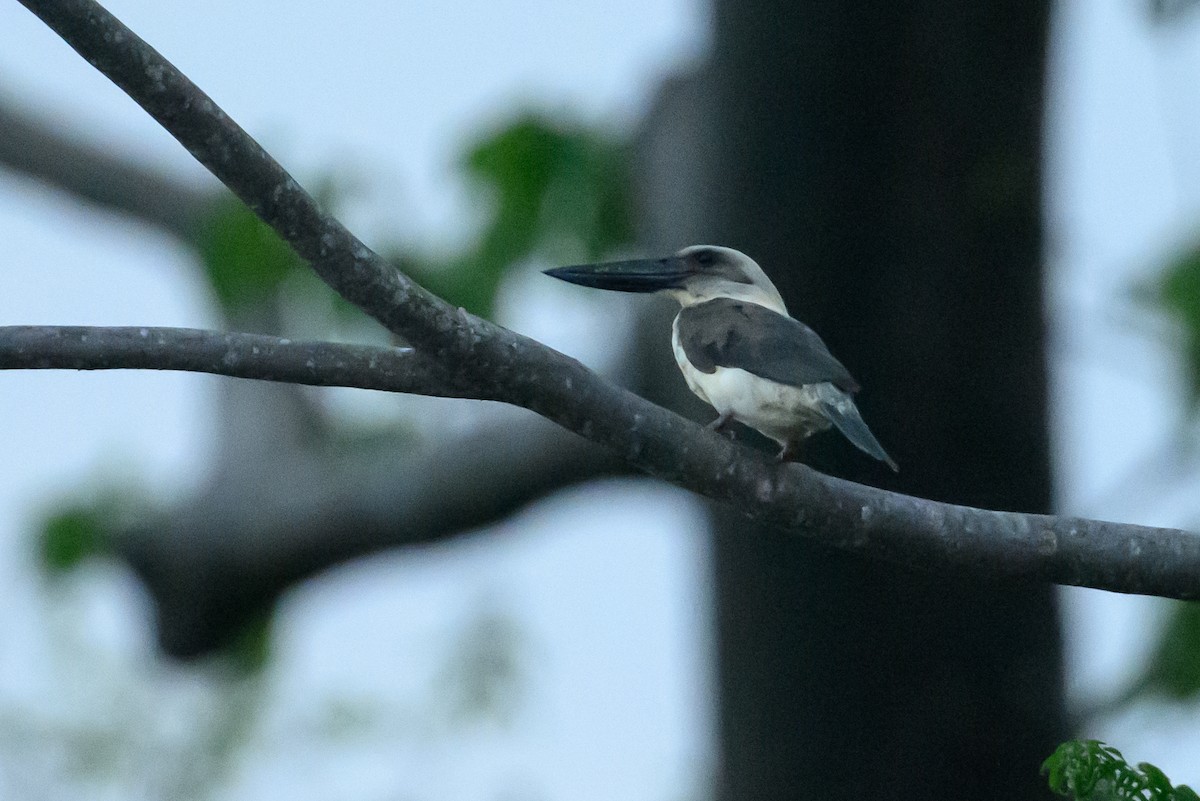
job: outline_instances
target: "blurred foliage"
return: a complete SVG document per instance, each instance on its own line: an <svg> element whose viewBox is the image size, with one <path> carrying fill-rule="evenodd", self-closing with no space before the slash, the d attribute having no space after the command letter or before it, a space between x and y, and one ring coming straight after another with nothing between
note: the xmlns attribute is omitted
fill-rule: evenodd
<svg viewBox="0 0 1200 801"><path fill-rule="evenodd" d="M226 194L196 240L202 266L219 303L227 313L239 307L256 305L267 301L290 274L305 267L305 263L265 224L260 221L250 209L232 195Z"/></svg>
<svg viewBox="0 0 1200 801"><path fill-rule="evenodd" d="M1042 773L1047 775L1050 789L1060 795L1069 796L1080 801L1200 801L1200 797L1185 784L1174 788L1162 771L1148 763L1139 763L1136 768L1129 765L1118 750L1095 740L1065 742L1042 764Z"/></svg>
<svg viewBox="0 0 1200 801"><path fill-rule="evenodd" d="M41 566L49 575L64 578L87 559L114 556L119 538L132 526L141 524L158 514L138 489L109 488L91 497L81 497L59 502L56 509L43 517L37 542ZM230 638L215 660L236 676L251 676L260 672L268 662L271 650L271 616L266 612L250 621Z"/></svg>
<svg viewBox="0 0 1200 801"><path fill-rule="evenodd" d="M78 565L86 557L96 555L102 551L106 532L103 520L92 508L75 506L56 511L43 523L40 546L42 564L52 573L62 573Z"/></svg>
<svg viewBox="0 0 1200 801"><path fill-rule="evenodd" d="M1143 696L1156 695L1181 700L1191 698L1200 693L1200 603L1173 602L1167 622L1141 675L1131 684L1130 688L1107 706L1116 707ZM1193 412L1200 411L1200 243L1170 261L1157 280L1139 288L1138 294L1142 300L1163 311L1178 324L1182 337L1182 347L1187 377L1188 403Z"/></svg>
<svg viewBox="0 0 1200 801"><path fill-rule="evenodd" d="M63 574L78 566L85 558L111 554L113 539L123 526L150 510L141 492L131 489L111 488L91 497L60 502L55 510L43 517L38 539L39 556L43 568L52 575Z"/></svg>
<svg viewBox="0 0 1200 801"><path fill-rule="evenodd" d="M493 133L469 145L458 162L475 197L471 205L487 205L488 211L480 233L466 251L442 258L403 253L393 256L400 268L452 304L484 317L492 316L496 292L506 272L523 261L539 256L551 262L596 260L634 240L627 147L621 139L586 125L561 122L529 111Z"/></svg>
<svg viewBox="0 0 1200 801"><path fill-rule="evenodd" d="M1168 265L1160 278L1146 293L1150 302L1160 307L1173 319L1180 324L1183 334L1184 353L1188 367L1189 400L1194 408L1200 399L1200 245L1187 251Z"/></svg>
<svg viewBox="0 0 1200 801"><path fill-rule="evenodd" d="M84 651L69 674L58 679L71 683L63 692L74 703L69 718L54 711L54 705L25 705L10 700L0 707L0 762L5 768L0 788L3 798L147 798L197 801L228 796L220 791L236 770L250 742L265 694L262 681L212 675L213 670L178 671L169 676L159 672L115 672L104 654ZM188 692L180 692L180 681L188 684Z"/></svg>
<svg viewBox="0 0 1200 801"><path fill-rule="evenodd" d="M467 144L456 163L468 186L470 207L485 210L480 231L462 252L436 256L396 244L380 247L398 268L450 303L484 317L492 317L497 290L508 270L536 256L552 262L596 260L634 241L627 145L622 138L586 124L563 121L537 112L523 112L493 132ZM310 292L316 283L302 260L245 206L230 195L218 209L196 240L204 271L224 311L266 302L278 293ZM331 322L361 316L357 309L336 297L329 306ZM318 194L323 204L335 208L338 192L328 180Z"/></svg>
<svg viewBox="0 0 1200 801"><path fill-rule="evenodd" d="M581 125L527 112L465 148L458 165L469 183L471 208L482 211L478 232L459 253L421 256L417 247L383 246L400 268L453 304L491 317L498 288L510 270L534 259L561 262L598 259L632 241L626 146L618 137ZM128 775L155 788L147 797L192 799L211 798L253 740L270 673L264 670L272 655L272 609L261 616L229 639L224 651L178 670L204 672L211 694L197 699L186 726L175 725L173 710L149 697L132 704L140 694L175 698L178 693L136 676L110 694L121 699L112 707L129 711L66 725L0 709L0 729L13 720L8 739L0 734L0 762L24 752L28 743L49 744L77 760L82 781L98 782ZM287 246L241 203L231 198L216 211L195 242L200 264L222 310L232 319L278 320L280 334L324 337L335 331L356 338L377 334L379 327L323 285ZM380 709L376 699L334 708L330 737L387 733L406 724L416 737L489 722L505 726L519 710L528 662L519 625L489 604L480 607L451 644L426 699L395 709ZM62 501L43 519L38 544L40 560L47 573L64 577L88 559L114 555L123 536L134 527L152 525L157 514L138 490L126 488ZM397 432L328 427L320 444L339 458L358 458L373 450L396 447ZM102 698L111 675L85 669L79 684L97 683L88 696ZM269 303L270 313L257 318L252 312ZM24 760L45 767L51 777L50 760ZM325 205L336 206L335 192L326 192Z"/></svg>
<svg viewBox="0 0 1200 801"><path fill-rule="evenodd" d="M1136 683L1138 694L1156 694L1179 700L1191 698L1200 693L1200 603L1190 602L1173 602L1166 625L1142 676Z"/></svg>
<svg viewBox="0 0 1200 801"><path fill-rule="evenodd" d="M474 209L485 209L478 233L461 252L445 256L420 255L417 248L390 246L390 256L401 269L450 302L482 316L492 315L497 290L509 270L532 258L554 261L598 259L632 242L633 232L627 145L621 137L588 125L527 111L466 145L456 162L471 192L468 202ZM378 331L356 308L325 288L301 259L242 203L229 194L195 239L201 265L219 304L227 314L269 303L281 314L282 328L302 327L305 336L321 337L348 323ZM67 502L43 520L39 542L41 561L48 571L62 574L89 557L111 553L120 531L135 521L145 522L152 514L137 491L113 491L100 498ZM511 625L496 617L479 622L461 643L460 658L473 666L447 678L460 715L489 714L511 703L516 669ZM241 673L260 670L270 654L270 621L267 615L235 636L223 657ZM394 427L383 438L376 432L342 432L331 428L325 433L344 451L364 452L374 447L396 447ZM333 179L323 179L314 192L323 206L334 208L344 193Z"/></svg>
<svg viewBox="0 0 1200 801"><path fill-rule="evenodd" d="M268 663L272 650L272 616L264 612L245 624L241 628L223 649L223 655L227 663L238 676L251 676L261 673Z"/></svg>

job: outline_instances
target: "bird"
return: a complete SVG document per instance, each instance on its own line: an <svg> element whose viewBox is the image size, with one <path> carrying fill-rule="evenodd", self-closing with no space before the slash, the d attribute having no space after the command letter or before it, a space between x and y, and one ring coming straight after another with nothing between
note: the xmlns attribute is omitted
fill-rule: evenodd
<svg viewBox="0 0 1200 801"><path fill-rule="evenodd" d="M671 339L674 356L689 389L718 412L709 427L724 433L732 421L742 422L779 444L778 462L795 460L806 437L834 427L858 449L898 472L898 465L875 438L858 411L852 397L861 387L812 329L790 316L779 292L758 263L740 251L720 246L693 244L668 257L563 266L543 271L549 276L581 286L632 293L662 292L682 306L673 322Z"/></svg>

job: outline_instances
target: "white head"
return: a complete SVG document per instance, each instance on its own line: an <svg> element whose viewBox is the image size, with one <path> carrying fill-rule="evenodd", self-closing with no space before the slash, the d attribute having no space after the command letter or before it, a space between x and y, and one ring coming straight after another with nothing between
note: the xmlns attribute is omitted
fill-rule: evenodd
<svg viewBox="0 0 1200 801"><path fill-rule="evenodd" d="M675 257L683 262L686 274L676 287L664 290L685 307L724 297L742 300L758 304L787 315L784 302L777 289L757 263L745 254L727 247L704 245L693 245L680 250Z"/></svg>
<svg viewBox="0 0 1200 801"><path fill-rule="evenodd" d="M719 246L695 245L684 248L671 257L560 267L545 271L548 275L584 286L627 292L666 292L685 307L720 298L732 298L757 304L787 315L785 305L776 288L755 261L739 251Z"/></svg>

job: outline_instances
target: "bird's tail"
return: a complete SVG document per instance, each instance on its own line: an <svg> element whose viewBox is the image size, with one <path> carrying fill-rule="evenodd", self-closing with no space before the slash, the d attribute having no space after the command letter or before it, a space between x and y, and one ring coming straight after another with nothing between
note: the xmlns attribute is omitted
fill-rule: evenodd
<svg viewBox="0 0 1200 801"><path fill-rule="evenodd" d="M821 401L821 411L848 440L863 452L885 463L895 472L899 472L897 463L887 453L869 429L851 399L847 396L836 401Z"/></svg>

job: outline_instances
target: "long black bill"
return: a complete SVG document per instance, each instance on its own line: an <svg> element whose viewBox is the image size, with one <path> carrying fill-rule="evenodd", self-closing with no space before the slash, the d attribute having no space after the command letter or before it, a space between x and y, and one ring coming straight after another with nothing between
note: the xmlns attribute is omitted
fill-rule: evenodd
<svg viewBox="0 0 1200 801"><path fill-rule="evenodd" d="M680 287L683 280L691 274L686 268L683 260L676 257L625 261L559 267L543 271L548 275L572 283L588 287L617 291L645 293Z"/></svg>

